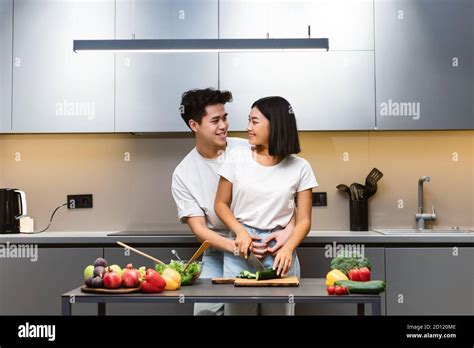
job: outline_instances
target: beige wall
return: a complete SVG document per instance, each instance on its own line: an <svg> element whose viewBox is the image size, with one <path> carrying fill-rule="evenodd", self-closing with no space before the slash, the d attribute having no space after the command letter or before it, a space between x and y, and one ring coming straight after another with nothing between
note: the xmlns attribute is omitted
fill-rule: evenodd
<svg viewBox="0 0 474 348"><path fill-rule="evenodd" d="M171 174L175 166L193 146L193 139L187 134L167 136L139 136L119 134L65 134L61 135L0 135L0 187L14 187L27 191L29 213L35 220L35 231L46 227L53 209L66 201L66 194L94 193L94 208L71 211L64 207L57 212L50 231L69 231L141 229L187 230L177 222L175 207L170 191ZM474 131L416 132L301 132L302 154L312 165L321 186L317 190L328 192L328 207L314 208L313 230L349 230L348 204L346 196L335 189L338 183L350 184L355 181L364 183L365 177L373 166L384 172L377 194L370 200L370 221L373 228L415 226L414 215L417 203L417 181L420 176L430 175L433 180L425 185L425 208L435 205L439 217L435 227L472 227L474 211L474 178L473 171ZM458 153L458 161L453 161L453 153ZM130 153L130 161L125 161L126 153ZM398 208L399 200L403 200L403 208ZM21 157L20 162L15 159L17 152Z"/></svg>
<svg viewBox="0 0 474 348"><path fill-rule="evenodd" d="M302 134L303 156L310 161L320 183L319 190L328 192L328 208L315 208L313 226L317 229L345 229L349 227L348 206L346 195L336 191L335 186L340 183L350 184L355 181L364 184L366 174L374 167L382 171L384 176L379 183L378 192L369 201L371 228L398 227L415 227L414 213L417 209L417 183L420 176L431 175L431 182L425 184L425 210L430 209L433 203L438 213L438 220L433 224L437 227L450 227L454 226L469 227L473 226L473 142L474 132L467 131L447 132L352 132L306 133ZM345 152L350 156L348 161L342 160ZM403 200L403 208L399 208L399 200ZM458 161L454 161L456 154Z"/></svg>

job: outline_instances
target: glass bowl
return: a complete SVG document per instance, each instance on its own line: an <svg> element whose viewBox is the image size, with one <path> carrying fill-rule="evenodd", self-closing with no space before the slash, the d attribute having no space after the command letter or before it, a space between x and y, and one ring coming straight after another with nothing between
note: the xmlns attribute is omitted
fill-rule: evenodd
<svg viewBox="0 0 474 348"><path fill-rule="evenodd" d="M201 261L195 261L190 265L190 269L191 268L193 264L197 264L199 267L199 271L196 273L190 278L187 276L182 274L182 272L179 272L182 278L182 280L181 285L184 286L191 285L195 283L200 276L202 272L203 264L205 264ZM171 260L177 263L181 263L183 266L183 270L184 268L184 264L185 266L188 261L189 260ZM188 270L186 273L189 273L189 268Z"/></svg>

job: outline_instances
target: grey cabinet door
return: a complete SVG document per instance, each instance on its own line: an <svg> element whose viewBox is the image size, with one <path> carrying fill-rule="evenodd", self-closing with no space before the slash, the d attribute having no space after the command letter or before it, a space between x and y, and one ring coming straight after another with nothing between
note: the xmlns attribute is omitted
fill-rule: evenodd
<svg viewBox="0 0 474 348"><path fill-rule="evenodd" d="M115 132L155 132L178 131L189 131L181 116L179 111L182 93L191 89L212 87L217 89L218 83L217 72L218 60L217 53L133 53L127 54L119 53L116 60L116 119Z"/></svg>
<svg viewBox="0 0 474 348"><path fill-rule="evenodd" d="M278 95L287 99L293 107L299 130L365 130L374 128L374 108L375 94L373 73L374 65L374 51L331 51L327 52L299 52L219 53L220 88L232 92L234 101L226 106L230 116L230 130L246 130L250 105L259 98L272 95Z"/></svg>
<svg viewBox="0 0 474 348"><path fill-rule="evenodd" d="M375 0L375 25L377 124L377 129L466 129L473 128L474 108L474 32L473 28L474 12L474 3L470 0L459 0L455 1L443 0Z"/></svg>
<svg viewBox="0 0 474 348"><path fill-rule="evenodd" d="M116 0L116 39L185 39L208 38L216 38L218 23L218 0Z"/></svg>
<svg viewBox="0 0 474 348"><path fill-rule="evenodd" d="M107 304L107 315L193 315L193 304L180 303L174 304ZM132 263L136 267L146 266L146 268L154 268L154 262L134 253L126 254L124 249L120 248L105 248L104 255L109 264L117 264L124 268L128 263ZM171 248L141 248L139 249L167 263L171 260L176 258L170 252ZM192 248L174 248L182 259L189 259L197 249Z"/></svg>
<svg viewBox="0 0 474 348"><path fill-rule="evenodd" d="M12 78L12 45L13 13L13 0L0 0L0 132L7 132L11 131L11 100Z"/></svg>
<svg viewBox="0 0 474 348"><path fill-rule="evenodd" d="M1 259L0 266L0 277L2 281L0 293L0 315L61 315L61 295L83 284L83 271L86 266L93 263L96 258L102 256L103 248L48 248L38 247L36 256L30 245L16 245L10 244L4 250L11 250L20 246L22 251L16 254L29 257L6 257ZM72 315L97 315L97 305L89 304L75 304L72 309Z"/></svg>
<svg viewBox="0 0 474 348"><path fill-rule="evenodd" d="M308 26L311 26L311 38L321 37L329 38L330 50L374 50L373 33L373 0L328 0L306 1L276 1L220 0L219 5L219 32L220 38L266 38L268 33L270 38L308 38Z"/></svg>
<svg viewBox="0 0 474 348"><path fill-rule="evenodd" d="M14 4L13 119L13 131L18 132L114 132L114 53L86 52L74 53L72 49L73 39L114 39L114 0L97 1L35 0L17 0Z"/></svg>
<svg viewBox="0 0 474 348"><path fill-rule="evenodd" d="M387 298L387 315L474 315L474 283L473 278L474 248L461 248L457 249L449 248L386 248Z"/></svg>
<svg viewBox="0 0 474 348"><path fill-rule="evenodd" d="M218 88L218 53L116 53L116 118L115 131L120 132L146 132L185 131L189 130L181 118L179 110L182 93L189 89L213 87ZM136 0L134 4L131 0L122 0L117 2L117 39L182 39L217 38L218 24L218 0L142 1Z"/></svg>
<svg viewBox="0 0 474 348"><path fill-rule="evenodd" d="M330 264L333 257L331 252L332 245L327 245L327 247L302 247L298 248L297 252L301 268L301 278L325 278L330 269ZM352 304L296 304L296 315L357 315L357 307ZM385 267L384 248L365 247L363 253L369 260L371 264L371 279L386 280ZM382 293L382 314L385 315L385 293ZM366 314L371 314L371 305L366 305Z"/></svg>

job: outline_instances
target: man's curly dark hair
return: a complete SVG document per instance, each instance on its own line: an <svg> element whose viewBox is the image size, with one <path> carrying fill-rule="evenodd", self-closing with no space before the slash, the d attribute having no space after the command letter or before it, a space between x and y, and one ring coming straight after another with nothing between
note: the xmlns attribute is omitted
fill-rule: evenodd
<svg viewBox="0 0 474 348"><path fill-rule="evenodd" d="M205 89L196 89L187 91L182 94L181 104L180 109L181 115L186 124L189 128L189 122L191 119L201 124L203 118L206 114L205 108L210 105L221 104L225 104L232 101L232 94L228 91L222 91L211 88L207 88Z"/></svg>

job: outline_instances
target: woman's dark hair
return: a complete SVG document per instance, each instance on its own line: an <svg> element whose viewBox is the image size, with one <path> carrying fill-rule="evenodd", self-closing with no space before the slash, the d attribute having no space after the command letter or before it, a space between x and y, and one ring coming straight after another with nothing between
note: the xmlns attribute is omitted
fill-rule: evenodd
<svg viewBox="0 0 474 348"><path fill-rule="evenodd" d="M201 124L203 116L206 114L205 108L210 105L221 104L225 104L232 101L232 96L231 92L217 90L210 88L204 89L197 89L186 91L182 95L180 110L181 115L186 124L189 128L189 122L191 119Z"/></svg>
<svg viewBox="0 0 474 348"><path fill-rule="evenodd" d="M295 116L291 106L287 100L278 96L272 96L259 99L253 103L252 108L255 107L268 119L270 124L269 147L268 151L271 156L277 156L284 158L291 154L296 154L300 152L300 146Z"/></svg>

